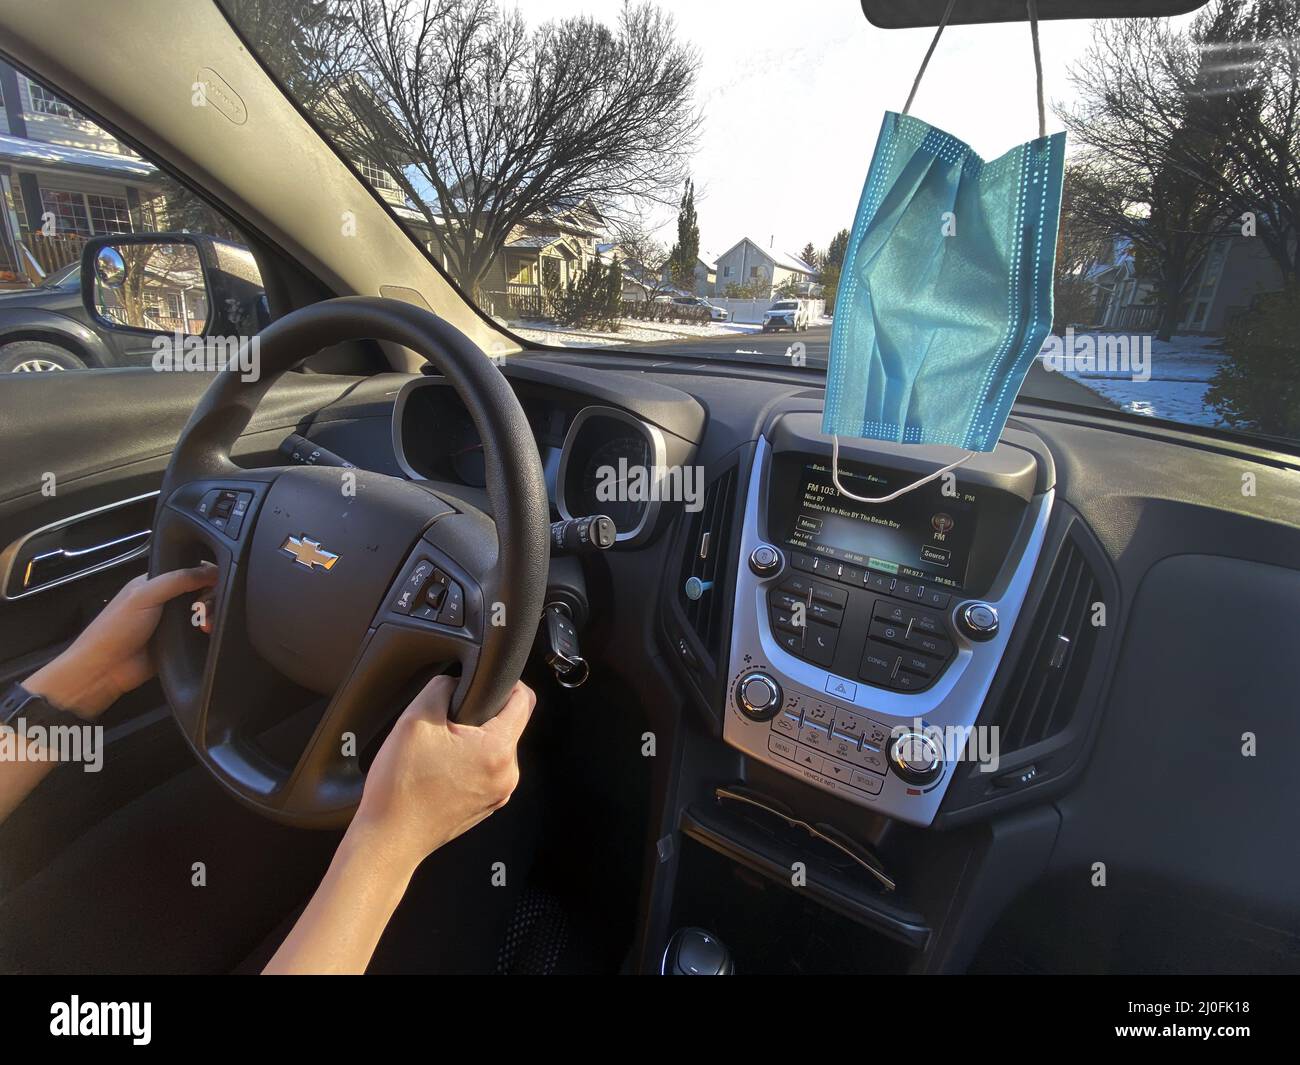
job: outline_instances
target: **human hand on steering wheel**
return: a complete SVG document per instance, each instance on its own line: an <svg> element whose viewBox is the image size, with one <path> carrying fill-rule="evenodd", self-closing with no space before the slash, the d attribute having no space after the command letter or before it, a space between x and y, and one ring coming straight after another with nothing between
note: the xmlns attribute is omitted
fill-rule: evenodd
<svg viewBox="0 0 1300 1065"><path fill-rule="evenodd" d="M521 681L517 682L499 713L480 727L460 724L449 719L449 709L457 680L441 675L426 685L396 722L369 768L359 808L348 834L365 838L402 866L412 869L430 853L472 828L508 801L519 780L516 746L536 704L535 692Z"/></svg>

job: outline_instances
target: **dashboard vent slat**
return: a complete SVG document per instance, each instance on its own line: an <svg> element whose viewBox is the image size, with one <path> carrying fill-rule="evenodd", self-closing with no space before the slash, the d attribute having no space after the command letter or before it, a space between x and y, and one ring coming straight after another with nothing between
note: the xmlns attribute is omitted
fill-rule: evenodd
<svg viewBox="0 0 1300 1065"><path fill-rule="evenodd" d="M710 655L716 656L724 604L720 579L723 574L721 563L726 556L736 492L736 471L733 467L706 488L702 509L694 515L688 515L689 524L679 591L686 619ZM706 589L698 599L687 598L684 590L686 582L692 577L697 578Z"/></svg>
<svg viewBox="0 0 1300 1065"><path fill-rule="evenodd" d="M1000 726L1003 753L1018 750L1054 736L1069 726L1100 630L1092 623L1093 605L1101 599L1100 585L1083 553L1072 538L1066 539L1054 564L1032 620L1030 636L1019 657L1015 672L1007 687L993 723Z"/></svg>

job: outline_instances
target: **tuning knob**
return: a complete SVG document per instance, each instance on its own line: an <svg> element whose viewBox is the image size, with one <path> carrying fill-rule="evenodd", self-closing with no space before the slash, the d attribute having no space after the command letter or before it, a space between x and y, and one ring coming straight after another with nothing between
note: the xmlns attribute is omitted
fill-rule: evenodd
<svg viewBox="0 0 1300 1065"><path fill-rule="evenodd" d="M943 763L939 747L932 738L922 733L908 730L895 735L890 742L888 749L889 764L895 773L907 783L922 786L932 783L942 774Z"/></svg>
<svg viewBox="0 0 1300 1065"><path fill-rule="evenodd" d="M766 673L755 671L743 675L736 684L735 697L737 705L743 714L752 720L762 722L770 720L780 709L783 697L780 685Z"/></svg>
<svg viewBox="0 0 1300 1065"><path fill-rule="evenodd" d="M999 619L996 608L986 603L974 601L963 604L957 611L957 620L960 628L969 638L979 641L989 640L998 633Z"/></svg>

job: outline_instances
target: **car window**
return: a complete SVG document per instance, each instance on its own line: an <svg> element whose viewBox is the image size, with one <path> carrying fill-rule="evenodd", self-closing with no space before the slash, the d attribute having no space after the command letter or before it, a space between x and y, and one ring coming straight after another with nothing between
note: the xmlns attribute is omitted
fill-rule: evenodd
<svg viewBox="0 0 1300 1065"><path fill-rule="evenodd" d="M593 5L583 0L444 0L363 0L277 5L261 0L219 0L239 30L417 241L478 307L528 343L660 351L783 364L789 350L780 336L755 337L774 298L803 299L812 328L800 343L807 367L824 369L842 265L880 114L900 107L933 31L876 29L852 2L830 5L814 19L782 19L779 45L770 34L781 7L732 0ZM1294 0L1215 1L1178 18L1058 20L1040 26L1048 130L1067 130L1067 169L1056 261L1053 329L1022 389L1030 397L1191 424L1300 438L1300 6ZM1032 55L1024 22L955 27L942 39L913 112L952 130L990 161L1035 133ZM717 298L730 320L643 328L636 307L668 290ZM756 115L798 113L798 178L776 157L784 148ZM595 305L611 289L618 304Z"/></svg>
<svg viewBox="0 0 1300 1065"><path fill-rule="evenodd" d="M148 365L159 368L161 344L176 344L175 335L202 331L209 321L210 286L220 285L223 297L261 311L242 321L254 333L267 318L262 279L242 233L203 200L77 110L74 103L0 61L5 81L20 88L3 99L7 130L0 179L0 372L41 372ZM80 262L87 241L110 236L134 237L163 232L189 234L204 241L202 251L189 245L174 255L161 243L134 244L126 260L139 266L144 282L129 316L133 331L114 330L87 313L82 304ZM194 270L201 254L207 261L206 269ZM120 306L107 317L121 321Z"/></svg>

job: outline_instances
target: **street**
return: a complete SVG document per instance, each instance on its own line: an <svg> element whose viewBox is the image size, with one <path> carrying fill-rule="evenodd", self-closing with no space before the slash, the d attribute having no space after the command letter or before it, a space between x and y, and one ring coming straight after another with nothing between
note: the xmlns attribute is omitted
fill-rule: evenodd
<svg viewBox="0 0 1300 1065"><path fill-rule="evenodd" d="M658 342L637 346L679 354L724 355L741 359L762 356L765 362L785 363L790 359L792 345L802 343L807 364L814 367L824 367L828 361L831 327L827 325L815 327L800 333L791 332L742 334L731 337L720 336ZM1048 371L1039 363L1034 363L1021 390L1025 396L1050 401L1108 407L1115 406L1094 391L1062 374Z"/></svg>

